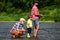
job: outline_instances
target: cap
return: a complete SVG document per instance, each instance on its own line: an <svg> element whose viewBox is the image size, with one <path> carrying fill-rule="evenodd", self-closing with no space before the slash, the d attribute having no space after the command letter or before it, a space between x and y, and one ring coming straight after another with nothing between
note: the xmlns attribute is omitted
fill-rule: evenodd
<svg viewBox="0 0 60 40"><path fill-rule="evenodd" d="M25 19L24 18L20 18L20 22L21 20L25 21Z"/></svg>

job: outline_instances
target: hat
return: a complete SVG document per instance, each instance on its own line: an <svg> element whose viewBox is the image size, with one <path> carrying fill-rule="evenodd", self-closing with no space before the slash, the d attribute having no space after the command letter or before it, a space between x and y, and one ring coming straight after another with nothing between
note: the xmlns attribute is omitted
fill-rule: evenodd
<svg viewBox="0 0 60 40"><path fill-rule="evenodd" d="M20 18L20 22L21 20L25 21L25 19L24 18Z"/></svg>

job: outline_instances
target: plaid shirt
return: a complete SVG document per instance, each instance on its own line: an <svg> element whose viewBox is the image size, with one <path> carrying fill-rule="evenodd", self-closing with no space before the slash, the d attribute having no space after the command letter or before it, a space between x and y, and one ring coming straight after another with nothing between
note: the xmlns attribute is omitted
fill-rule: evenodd
<svg viewBox="0 0 60 40"><path fill-rule="evenodd" d="M14 29L17 30L24 28L23 27L22 23L21 25L20 22L19 22L15 23L15 24L11 30L10 31L11 33Z"/></svg>

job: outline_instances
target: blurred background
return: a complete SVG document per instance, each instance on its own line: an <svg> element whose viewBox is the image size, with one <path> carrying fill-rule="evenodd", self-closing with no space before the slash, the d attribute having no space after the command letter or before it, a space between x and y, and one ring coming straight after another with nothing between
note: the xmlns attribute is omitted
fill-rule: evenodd
<svg viewBox="0 0 60 40"><path fill-rule="evenodd" d="M22 17L26 19L26 21L28 16L31 12L31 9L33 5L34 0L0 0L0 21L17 21ZM49 21L60 22L60 0L38 0L39 2L39 6L38 7L40 12L42 12L40 13L44 15L45 16L40 19L42 21Z"/></svg>

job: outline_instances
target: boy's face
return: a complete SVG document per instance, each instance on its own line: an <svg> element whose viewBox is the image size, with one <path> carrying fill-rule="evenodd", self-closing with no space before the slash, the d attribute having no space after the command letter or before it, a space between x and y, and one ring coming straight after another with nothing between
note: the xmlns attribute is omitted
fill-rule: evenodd
<svg viewBox="0 0 60 40"><path fill-rule="evenodd" d="M20 24L23 24L26 23L22 20L21 19Z"/></svg>

